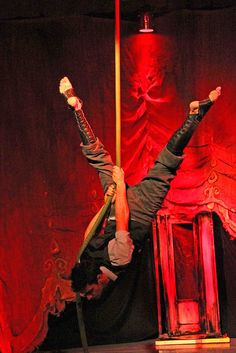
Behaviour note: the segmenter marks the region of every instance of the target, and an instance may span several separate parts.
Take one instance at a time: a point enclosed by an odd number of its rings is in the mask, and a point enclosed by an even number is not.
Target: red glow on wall
[[[125,170],[128,184],[134,184],[144,177],[152,165],[160,150],[165,145],[172,130],[173,123],[169,124],[169,119],[174,116],[176,121],[179,114],[179,101],[175,81],[175,49],[172,41],[169,37],[158,34],[150,34],[138,34],[130,37],[123,41],[122,54],[128,56],[129,60],[129,68],[123,59],[123,67],[125,67],[125,78],[123,75],[122,90],[122,152],[122,164]]]
[[[150,69],[154,69],[154,67],[158,68],[160,65],[159,59],[164,56],[171,56],[171,48],[172,46],[167,36],[163,36],[159,34],[155,34],[146,32],[142,35],[138,34],[133,36],[128,39],[131,55],[133,53],[137,71],[146,74]]]

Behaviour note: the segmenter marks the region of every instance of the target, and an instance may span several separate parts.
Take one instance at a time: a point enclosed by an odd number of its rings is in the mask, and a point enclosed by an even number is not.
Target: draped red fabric
[[[66,279],[81,244],[85,227],[102,202],[103,196],[95,172],[89,168],[81,155],[79,144],[79,135],[75,123],[58,92],[58,80],[66,74],[71,78],[84,102],[84,110],[96,132],[114,157],[115,152],[114,67],[113,21],[76,16],[69,19],[19,20],[1,23],[1,81],[2,85],[1,138],[1,220],[0,317],[0,348],[2,352],[28,352],[43,341],[47,332],[47,317],[49,312],[57,315],[63,310],[66,300],[73,300],[74,296]],[[143,177],[170,136],[181,123],[188,110],[189,100],[206,98],[210,90],[218,85],[222,85],[222,96],[204,119],[186,151],[186,158],[170,190],[165,205],[172,213],[186,208],[191,213],[206,210],[216,211],[233,239],[236,235],[235,196],[235,98],[235,10],[223,10],[211,12],[187,12],[175,13],[156,19],[157,35],[134,35],[136,25],[123,23],[121,57],[122,79],[122,163],[129,183],[134,184]]]
[[[123,161],[129,183],[134,184],[142,178],[153,163],[159,151],[166,143],[171,135],[184,119],[188,112],[188,105],[190,101],[208,98],[209,92],[218,86],[222,86],[222,95],[201,123],[185,152],[186,158],[173,183],[164,205],[171,212],[179,213],[184,212],[196,213],[209,210],[217,213],[221,219],[225,228],[233,239],[236,237],[235,191],[235,136],[234,132],[236,125],[234,118],[235,101],[233,97],[235,84],[236,72],[234,61],[235,47],[232,43],[231,11],[223,11],[224,15],[220,13],[197,13],[194,17],[191,13],[170,16],[166,22],[159,20],[157,24],[165,34],[159,34],[133,35],[123,40],[123,108],[123,125],[122,135]],[[172,24],[177,25],[178,21],[181,27],[176,28],[176,33],[168,34],[172,29],[166,27]],[[185,28],[186,23],[191,22],[190,28]],[[225,50],[229,46],[231,50]],[[220,31],[215,30],[219,27]]]
[[[2,93],[1,130],[1,248],[0,291],[1,297],[0,320],[3,350],[12,348],[13,352],[28,352],[44,340],[47,332],[47,320],[49,312],[56,315],[65,308],[65,299],[70,300],[74,298],[69,281],[65,279],[74,263],[83,239],[83,233],[88,222],[103,202],[102,190],[95,172],[89,168],[81,153],[79,133],[73,115],[67,108],[63,98],[59,93],[59,81],[65,74],[70,77],[85,103],[84,109],[98,136],[105,141],[108,149],[114,154],[114,141],[112,137],[115,131],[114,106],[114,88],[113,21],[77,18],[70,19],[14,21],[9,23],[1,23],[1,45],[2,84],[5,88]]]

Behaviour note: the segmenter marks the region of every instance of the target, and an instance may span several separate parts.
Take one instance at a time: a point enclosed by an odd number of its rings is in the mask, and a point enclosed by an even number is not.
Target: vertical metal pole
[[[120,0],[115,0],[115,100],[116,122],[116,165],[120,166],[121,162],[120,157],[120,144],[121,126],[120,119],[120,100],[121,102],[120,95]],[[89,353],[87,340],[86,331],[83,318],[82,304],[81,299],[79,293],[77,293],[76,300],[77,317],[79,325],[81,340],[84,353]],[[96,223],[93,227],[89,234],[90,234],[88,238],[84,243],[82,247],[78,256],[78,260],[86,247],[89,240],[90,240],[94,233],[93,231],[99,221],[96,221]],[[106,202],[103,207],[105,211],[101,213],[103,215],[109,206],[112,198],[108,197]]]
[[[121,154],[120,150],[121,140],[121,104],[120,83],[120,0],[115,0],[115,91],[116,123],[116,165],[120,167],[121,163]]]
[[[79,293],[76,293],[76,304],[77,318],[79,327],[81,342],[83,350],[84,353],[89,353],[87,338],[85,325],[83,315],[82,303],[81,298]]]

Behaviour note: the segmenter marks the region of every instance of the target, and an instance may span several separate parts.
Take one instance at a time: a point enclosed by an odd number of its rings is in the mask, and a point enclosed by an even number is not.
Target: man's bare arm
[[[129,213],[129,208],[127,200],[126,187],[124,179],[124,170],[116,166],[114,166],[113,169],[113,174],[112,176],[114,181],[116,185],[116,196],[115,207],[116,227],[116,231],[124,230],[128,231]]]

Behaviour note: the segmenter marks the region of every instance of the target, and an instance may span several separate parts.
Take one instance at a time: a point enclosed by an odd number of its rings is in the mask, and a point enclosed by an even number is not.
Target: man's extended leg
[[[78,125],[82,141],[84,145],[88,145],[94,143],[96,140],[95,136],[83,112],[82,107],[82,102],[77,96],[68,78],[64,77],[60,82],[59,90],[62,95],[66,98],[68,104],[75,113],[76,120]]]
[[[207,112],[213,103],[217,100],[221,93],[221,88],[219,86],[209,94],[209,98],[203,101],[195,101],[190,104],[190,109],[189,114],[183,124],[172,136],[164,149],[160,153],[154,165],[150,170],[145,178],[138,184],[128,189],[128,199],[131,217],[134,220],[143,224],[150,223],[155,216],[157,211],[161,208],[163,202],[170,187],[170,183],[176,175],[176,171],[179,167],[183,159],[183,151],[206,112]]]
[[[81,138],[82,142],[81,146],[82,148],[82,152],[87,159],[90,165],[94,167],[98,171],[100,179],[104,192],[106,192],[108,188],[113,182],[112,176],[113,164],[111,157],[108,151],[105,150],[103,145],[99,139],[95,135],[83,112],[82,107],[82,102],[77,96],[73,88],[71,83],[67,77],[64,77],[60,82],[59,89],[60,93],[65,97],[70,108],[74,111],[76,120],[78,125]]]

